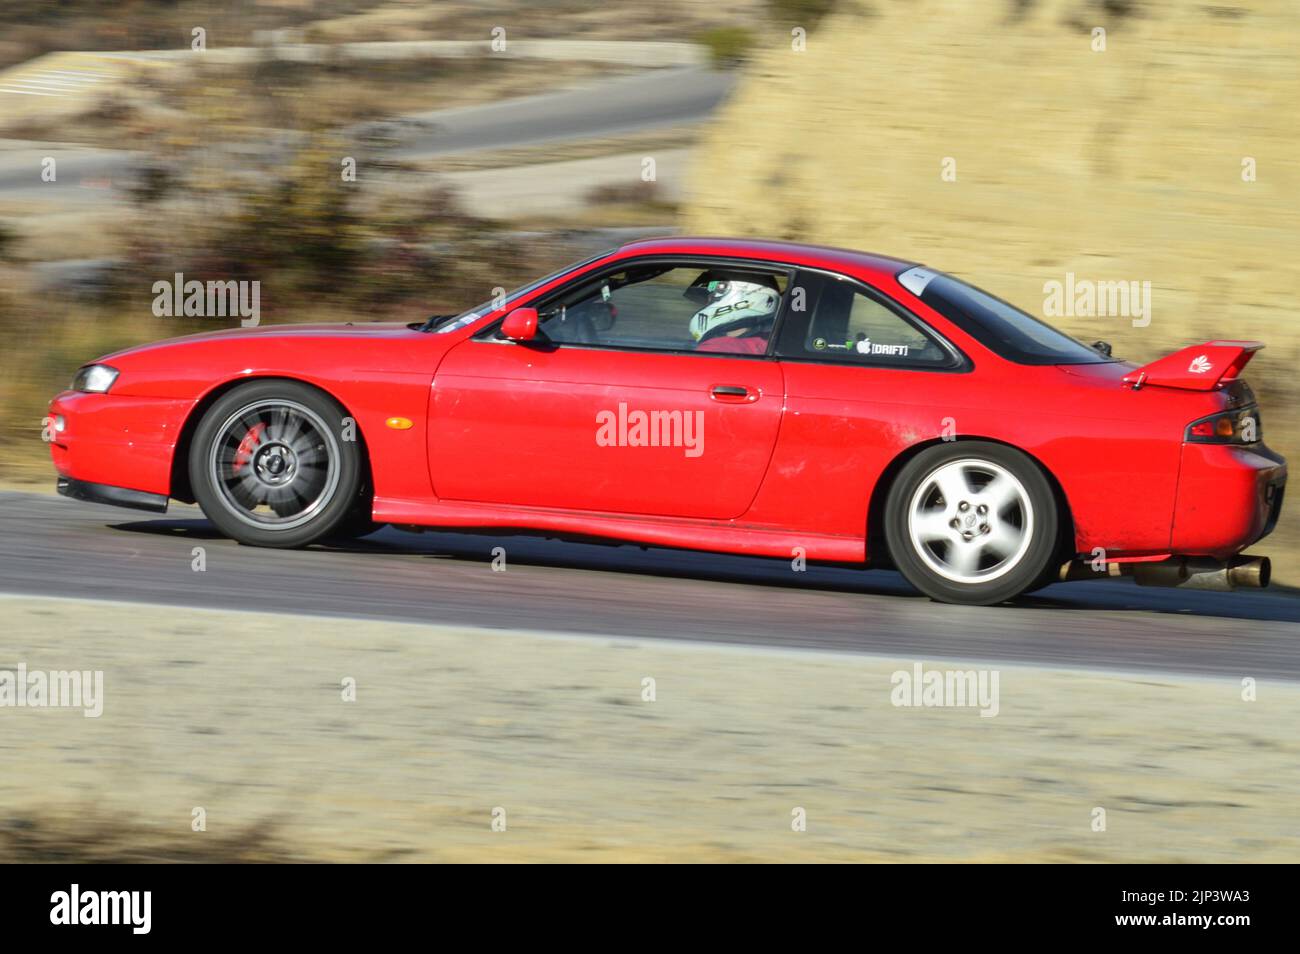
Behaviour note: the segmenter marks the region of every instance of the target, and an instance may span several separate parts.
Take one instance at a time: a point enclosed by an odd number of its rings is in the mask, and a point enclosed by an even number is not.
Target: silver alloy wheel
[[[261,529],[290,530],[307,522],[328,505],[339,485],[339,448],[334,434],[317,413],[293,400],[270,399],[253,402],[232,413],[219,428],[208,455],[209,471],[225,508],[244,523]]]
[[[1033,540],[1034,514],[1028,493],[1021,481],[1003,466],[984,459],[970,458],[947,462],[929,473],[920,483],[909,504],[907,527],[914,550],[930,570],[949,580],[964,584],[984,583],[1001,577],[1020,563]]]

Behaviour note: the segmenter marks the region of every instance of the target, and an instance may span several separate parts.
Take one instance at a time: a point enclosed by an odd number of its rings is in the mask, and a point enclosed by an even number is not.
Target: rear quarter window
[[[779,352],[782,356],[840,363],[928,368],[953,366],[958,362],[951,351],[897,308],[849,280],[801,272],[792,302],[797,310],[797,293],[802,286],[808,315],[800,322],[797,311],[791,311],[788,331],[783,335]]]

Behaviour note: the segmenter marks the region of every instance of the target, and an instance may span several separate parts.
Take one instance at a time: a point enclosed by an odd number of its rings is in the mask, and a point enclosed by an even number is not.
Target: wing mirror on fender
[[[500,332],[501,336],[516,342],[525,343],[546,339],[539,329],[539,317],[536,308],[522,307],[515,309],[508,313],[501,326]]]

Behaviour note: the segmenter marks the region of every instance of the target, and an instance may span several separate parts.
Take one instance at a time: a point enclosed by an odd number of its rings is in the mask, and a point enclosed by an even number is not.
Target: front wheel
[[[251,382],[240,386],[218,399],[201,420],[191,446],[189,469],[194,496],[211,522],[226,535],[248,545],[285,548],[305,546],[331,535],[352,517],[363,475],[361,452],[355,440],[345,439],[344,410],[326,394],[297,382],[276,380]]]
[[[1042,578],[1057,549],[1058,515],[1052,490],[1043,472],[1022,453],[1003,445],[973,441],[936,445],[921,453],[901,470],[888,496],[885,513],[886,540],[894,562],[910,583],[927,595],[942,602],[987,605],[1008,600],[1032,588]]]

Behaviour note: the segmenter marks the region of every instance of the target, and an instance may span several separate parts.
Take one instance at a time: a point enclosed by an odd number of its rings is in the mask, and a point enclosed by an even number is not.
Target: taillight
[[[1191,423],[1186,429],[1185,438],[1186,442],[1232,444],[1250,444],[1261,440],[1262,430],[1258,408],[1254,405],[1209,416]]]

